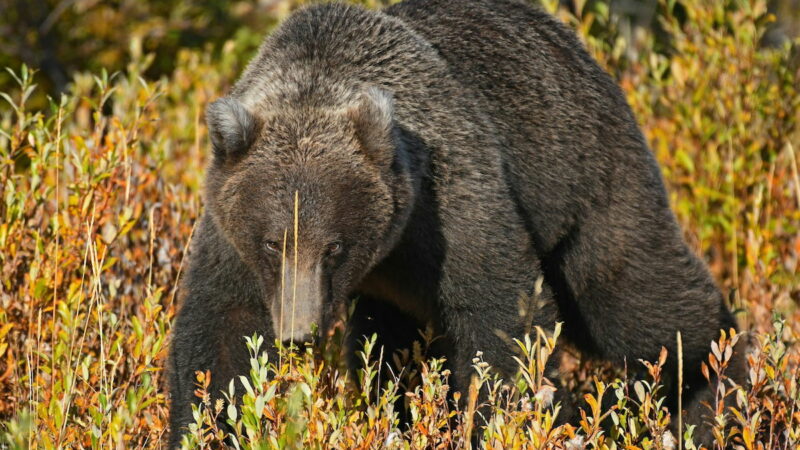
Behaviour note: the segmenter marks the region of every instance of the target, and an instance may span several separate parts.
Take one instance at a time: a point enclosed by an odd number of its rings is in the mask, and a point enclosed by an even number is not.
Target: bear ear
[[[393,138],[394,112],[394,103],[391,94],[374,86],[361,93],[353,105],[347,109],[347,115],[355,127],[356,136],[368,158],[382,168],[390,166],[394,156]]]
[[[256,128],[256,121],[254,116],[238,101],[229,97],[223,97],[209,104],[206,110],[206,119],[215,158],[222,161],[231,156],[244,154],[254,141]]]

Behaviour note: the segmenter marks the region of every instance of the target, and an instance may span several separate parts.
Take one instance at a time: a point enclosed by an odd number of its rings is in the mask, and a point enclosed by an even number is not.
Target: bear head
[[[207,209],[217,227],[260,281],[266,308],[270,311],[275,337],[285,341],[304,341],[309,338],[314,323],[325,331],[359,281],[391,248],[401,232],[414,198],[413,176],[395,121],[391,94],[376,88],[360,88],[338,101],[321,105],[285,103],[270,107],[247,105],[246,99],[225,97],[209,104],[206,116],[213,152],[207,180]]]

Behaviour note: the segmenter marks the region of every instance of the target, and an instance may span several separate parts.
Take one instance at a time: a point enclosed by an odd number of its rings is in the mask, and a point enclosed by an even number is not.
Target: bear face
[[[393,229],[402,229],[403,213],[401,205],[409,205],[412,190],[408,170],[396,157],[399,143],[393,130],[391,97],[382,91],[371,89],[344,100],[344,104],[320,107],[292,105],[257,114],[250,111],[237,98],[223,98],[209,105],[207,116],[214,154],[208,173],[207,204],[214,221],[262,284],[265,305],[271,313],[275,337],[285,341],[307,341],[314,323],[324,329],[332,322],[333,314],[345,300],[356,284],[389,249],[386,242]]]

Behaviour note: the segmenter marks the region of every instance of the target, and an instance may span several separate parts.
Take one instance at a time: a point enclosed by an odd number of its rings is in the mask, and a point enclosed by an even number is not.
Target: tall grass
[[[0,445],[12,448],[147,447],[164,445],[168,404],[163,373],[171,322],[179,302],[177,286],[201,203],[200,189],[208,145],[202,115],[205,105],[228,87],[244,65],[236,42],[228,42],[219,59],[201,51],[179,51],[172,75],[159,80],[144,79],[150,57],[135,51],[124,73],[76,74],[69,95],[50,100],[48,110],[29,110],[27,102],[36,90],[34,71],[24,67],[11,71],[19,87],[3,94],[0,116],[0,436]],[[800,333],[800,184],[798,177],[800,103],[798,70],[790,48],[759,49],[767,17],[763,1],[727,0],[712,3],[663,1],[661,6],[666,42],[643,31],[630,43],[621,38],[615,21],[601,3],[576,2],[576,15],[558,8],[555,1],[542,2],[581,35],[590,51],[620,82],[664,171],[673,204],[688,238],[726,290],[742,324],[753,333],[748,389],[734,386],[724,377],[714,405],[719,447],[794,448],[800,441],[800,352],[796,346]],[[206,401],[196,411],[196,422],[186,444],[212,447],[224,437],[212,417],[231,421],[234,441],[242,448],[300,447],[367,448],[468,447],[472,430],[485,423],[475,440],[490,448],[581,448],[674,448],[679,439],[666,431],[672,418],[663,407],[662,361],[647,362],[648,379],[633,381],[605,377],[606,369],[572,357],[564,360],[566,386],[585,402],[579,423],[557,427],[553,422],[560,408],[550,403],[559,380],[548,380],[543,369],[557,337],[537,330],[520,343],[518,379],[500,382],[477,354],[474,362],[477,379],[466,395],[465,412],[447,404],[447,373],[441,361],[424,359],[424,345],[396,355],[382,354],[371,340],[364,350],[364,367],[355,384],[345,375],[339,358],[341,335],[315,349],[283,353],[280,361],[268,360],[259,337],[250,338],[251,372],[228,388],[228,395],[241,394],[244,404],[240,411]],[[724,373],[730,345],[741,335],[728,335],[709,349],[708,374]],[[406,370],[387,386],[377,386],[379,361],[391,361]],[[401,427],[395,407],[400,385],[411,390],[400,399],[410,409],[411,425]],[[208,398],[209,373],[198,376],[198,396]],[[489,406],[476,405],[479,390],[486,390]],[[692,449],[692,428],[686,427],[683,444]]]

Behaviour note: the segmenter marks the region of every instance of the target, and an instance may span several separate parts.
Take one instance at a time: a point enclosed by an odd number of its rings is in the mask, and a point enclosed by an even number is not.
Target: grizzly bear
[[[206,209],[195,235],[171,348],[171,445],[177,445],[191,416],[195,371],[210,369],[215,396],[234,376],[246,373],[250,365],[243,337],[258,333],[268,340],[305,342],[315,326],[329,328],[342,304],[359,298],[349,324],[354,348],[360,337],[377,333],[387,353],[409,341],[422,324],[431,324],[443,339],[454,391],[467,389],[476,352],[502,374],[513,375],[516,369],[514,340],[537,326],[551,329],[558,320],[564,322],[564,340],[589,355],[619,363],[657,359],[662,345],[670,351],[666,372],[676,373],[676,332],[682,332],[687,421],[701,425],[709,390],[699,366],[722,329],[735,328],[735,321],[703,262],[687,246],[669,204],[659,168],[619,87],[586,52],[574,34],[548,14],[515,0],[407,0],[379,12],[342,4],[315,5],[293,13],[264,43],[228,96],[209,104],[206,115],[213,156],[207,172]]]

